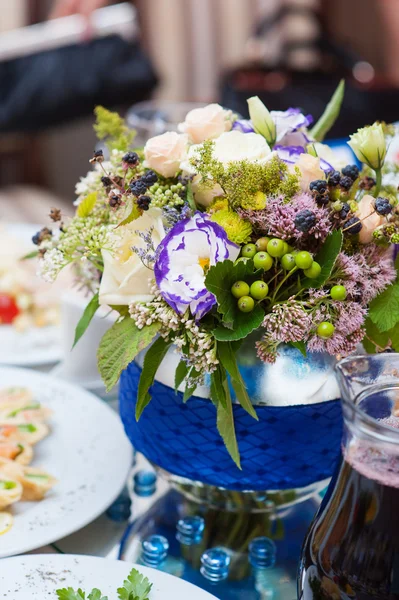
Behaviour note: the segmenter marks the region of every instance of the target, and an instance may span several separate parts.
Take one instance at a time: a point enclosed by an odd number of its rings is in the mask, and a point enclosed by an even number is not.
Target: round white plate
[[[59,361],[62,357],[62,350],[60,340],[60,326],[50,326],[41,328],[33,327],[23,332],[19,332],[11,325],[0,325],[0,364],[7,365],[25,367],[36,367],[53,364]],[[32,236],[43,227],[42,226],[25,223],[10,223],[5,225],[6,232],[21,241],[21,256],[35,249],[31,241]],[[45,283],[37,281],[42,285]]]
[[[95,396],[73,385],[41,373],[22,369],[0,367],[0,387],[21,386],[31,389],[38,400],[53,410],[50,435],[36,446],[33,465],[41,466],[58,479],[58,483],[41,502],[18,502],[12,509],[14,516],[14,526],[0,537],[0,558],[29,551],[58,540],[80,529],[98,517],[116,498],[124,486],[132,461],[132,450],[117,414]]]
[[[153,586],[149,596],[149,600],[217,600],[215,596],[181,579],[157,570],[120,561],[114,561],[95,557],[67,555],[33,555],[12,558],[1,562],[0,579],[0,590],[4,593],[4,597],[13,600],[56,600],[55,591],[60,588],[80,588],[88,594],[95,587],[111,600],[117,600],[116,589],[120,588],[133,566],[149,579]]]

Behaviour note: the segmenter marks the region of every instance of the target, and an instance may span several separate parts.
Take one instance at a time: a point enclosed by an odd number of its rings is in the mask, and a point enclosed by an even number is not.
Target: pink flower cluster
[[[293,240],[300,246],[302,240],[306,239],[309,246],[309,238],[313,238],[322,243],[333,228],[333,223],[330,217],[328,208],[323,207],[319,207],[312,196],[306,193],[302,193],[295,196],[289,201],[283,196],[268,199],[266,206],[263,210],[238,210],[241,217],[251,222],[256,230],[261,234],[267,232],[268,235],[277,237],[286,240]],[[314,213],[316,221],[314,226],[306,233],[298,230],[295,224],[295,219],[299,213],[305,210],[308,210]]]

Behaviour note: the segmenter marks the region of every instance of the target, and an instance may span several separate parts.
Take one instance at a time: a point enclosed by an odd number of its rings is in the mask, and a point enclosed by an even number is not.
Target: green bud
[[[351,212],[356,213],[358,209],[358,205],[356,201],[351,201],[349,204]]]
[[[268,110],[258,96],[254,96],[247,100],[249,109],[250,118],[256,132],[264,137],[271,148],[273,147],[276,141],[276,126]]]
[[[338,200],[333,203],[332,207],[334,211],[339,212],[341,211],[343,207],[343,203],[340,201]]]

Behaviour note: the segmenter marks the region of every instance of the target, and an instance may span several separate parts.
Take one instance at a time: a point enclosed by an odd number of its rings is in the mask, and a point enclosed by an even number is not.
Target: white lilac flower
[[[225,230],[211,220],[205,215],[197,211],[191,219],[180,222],[172,228],[160,244],[154,270],[157,285],[164,299],[177,313],[182,314],[189,308],[198,321],[216,302],[214,295],[205,288],[205,277],[207,269],[220,261],[237,259],[240,248],[228,240]]]
[[[65,258],[63,253],[56,248],[53,248],[46,251],[43,258],[40,259],[37,274],[39,276],[44,280],[51,283],[55,281],[60,271],[65,267],[68,262]]]

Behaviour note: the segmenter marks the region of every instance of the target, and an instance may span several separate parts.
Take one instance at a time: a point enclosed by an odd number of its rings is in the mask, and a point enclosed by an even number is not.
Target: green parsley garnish
[[[118,599],[121,600],[149,600],[149,595],[152,585],[147,578],[135,569],[132,569],[126,580],[123,583],[123,587],[117,589]],[[80,589],[76,590],[76,591],[71,588],[57,590],[57,596],[59,600],[108,600],[108,597],[102,595],[102,593],[96,588],[91,591],[88,595]]]

